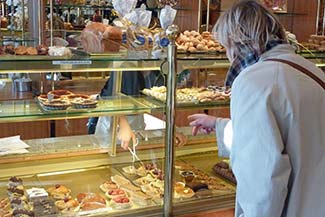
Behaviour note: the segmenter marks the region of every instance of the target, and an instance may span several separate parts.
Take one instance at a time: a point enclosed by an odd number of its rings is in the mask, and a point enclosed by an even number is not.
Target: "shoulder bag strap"
[[[284,63],[291,66],[292,67],[303,73],[311,78],[319,84],[323,89],[324,91],[325,87],[325,84],[320,78],[310,71],[303,67],[293,62],[286,60],[282,59],[270,58],[272,59],[267,59],[264,61],[274,61]]]

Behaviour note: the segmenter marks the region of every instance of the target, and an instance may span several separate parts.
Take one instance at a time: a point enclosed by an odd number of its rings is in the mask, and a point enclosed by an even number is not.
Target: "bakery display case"
[[[19,153],[4,155],[3,151],[0,158],[1,164],[1,212],[13,211],[12,199],[8,210],[2,207],[8,207],[8,202],[5,198],[11,198],[18,195],[23,205],[13,214],[23,213],[29,215],[28,210],[32,210],[36,216],[42,216],[46,213],[55,216],[69,216],[73,215],[98,216],[102,215],[119,216],[129,216],[133,215],[150,216],[162,215],[163,193],[163,179],[165,162],[164,153],[164,130],[137,130],[136,134],[139,141],[137,156],[142,160],[132,164],[132,155],[111,142],[113,135],[102,136],[86,135],[46,138],[28,139],[23,142],[29,146]],[[218,162],[214,134],[208,137],[203,135],[192,137],[190,128],[179,128],[178,130],[188,137],[188,143],[186,147],[177,149],[175,177],[175,214],[181,215],[193,211],[211,210],[212,203],[214,209],[232,207],[234,203],[235,187],[228,182],[211,174],[212,165],[215,161],[196,166],[197,156],[203,161],[208,156],[213,156]],[[105,116],[131,115],[146,113],[163,113],[165,109],[165,102],[145,95],[132,97],[118,93],[120,87],[115,87],[117,95],[99,100],[94,107],[75,107],[68,91],[64,93],[71,102],[68,106],[64,105],[57,106],[44,104],[42,95],[35,98],[20,100],[2,100],[0,106],[1,113],[0,118],[1,123],[13,123],[62,120],[68,124],[72,119]],[[121,52],[117,55],[83,55],[76,53],[69,57],[31,56],[21,55],[0,55],[1,69],[1,74],[15,73],[38,74],[60,72],[82,73],[113,72],[120,74],[124,71],[140,71],[160,70],[165,73],[167,67],[164,60],[152,58],[139,58],[131,57],[126,53]],[[228,64],[224,56],[206,56],[202,54],[195,56],[183,53],[179,57],[177,70],[181,72],[187,69],[194,69],[222,67],[226,68]],[[229,101],[222,101],[180,104],[178,108],[187,109],[209,108],[221,106],[225,107],[229,105]],[[83,98],[82,94],[75,92],[75,96]],[[185,184],[192,183],[191,188]],[[121,77],[117,76],[117,84]],[[114,182],[118,189],[113,188]],[[20,190],[23,186],[23,195]],[[202,200],[206,205],[202,206]],[[40,198],[34,197],[39,194]]]

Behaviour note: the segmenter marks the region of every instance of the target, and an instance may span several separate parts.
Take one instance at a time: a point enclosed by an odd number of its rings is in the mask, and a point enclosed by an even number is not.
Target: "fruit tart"
[[[125,191],[121,189],[114,189],[107,191],[105,194],[105,196],[109,198],[110,199],[112,199],[118,197],[126,197],[127,195]]]
[[[121,197],[117,197],[112,199],[111,204],[114,209],[127,209],[131,207],[131,203],[129,198],[127,197],[123,197],[123,196]]]

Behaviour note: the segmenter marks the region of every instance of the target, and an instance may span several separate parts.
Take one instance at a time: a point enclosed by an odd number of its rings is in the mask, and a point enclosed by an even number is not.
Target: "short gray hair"
[[[214,28],[215,36],[224,47],[233,49],[233,53],[237,53],[239,44],[252,46],[260,55],[265,52],[267,43],[271,40],[286,40],[285,31],[283,26],[274,14],[257,1],[253,0],[242,0],[235,4],[220,17]]]

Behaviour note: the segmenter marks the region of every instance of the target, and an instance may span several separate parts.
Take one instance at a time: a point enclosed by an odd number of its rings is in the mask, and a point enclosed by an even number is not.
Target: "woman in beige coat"
[[[231,120],[218,118],[201,114],[191,115],[190,119],[194,134],[199,130],[204,130],[208,132],[215,130],[217,135],[219,154],[225,156],[230,155],[233,170],[237,179],[236,216],[253,217],[325,217],[325,211],[325,117],[325,106],[324,73],[312,63],[296,54],[292,48],[287,44],[283,27],[275,16],[256,1],[250,0],[237,3],[219,19],[216,28],[220,42],[226,47],[231,66],[227,76],[226,84],[232,86],[231,113]]]

